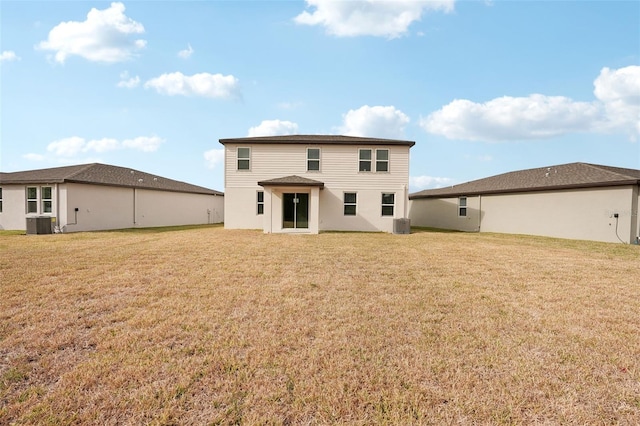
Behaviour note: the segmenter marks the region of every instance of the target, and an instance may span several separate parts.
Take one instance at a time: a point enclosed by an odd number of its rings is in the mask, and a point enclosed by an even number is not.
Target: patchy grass
[[[226,231],[217,226],[176,230],[86,233],[36,236],[1,235],[0,248],[0,424],[510,424],[639,424],[640,416],[640,247],[491,234],[420,232],[409,235],[328,233],[317,235],[265,235],[258,231]]]

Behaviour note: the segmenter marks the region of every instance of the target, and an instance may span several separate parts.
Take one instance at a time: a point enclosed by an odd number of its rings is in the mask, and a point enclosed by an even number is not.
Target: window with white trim
[[[343,196],[344,203],[344,207],[343,211],[345,216],[356,216],[357,197],[357,193],[353,192],[345,192]]]
[[[38,208],[37,191],[37,187],[26,187],[26,213],[37,213]]]
[[[372,171],[371,162],[372,164],[372,149],[359,149],[359,172],[368,172]]]
[[[466,217],[467,215],[467,197],[459,197],[458,200],[458,216],[461,217]]]
[[[264,214],[264,192],[262,191],[258,191],[257,194],[257,215],[261,215]]]
[[[0,213],[2,213],[3,206],[2,195],[2,189],[0,186]]]
[[[389,172],[389,149],[376,149],[376,172]]]
[[[394,216],[395,193],[382,193],[382,216]]]
[[[320,148],[307,148],[307,171],[320,171]]]
[[[41,212],[44,213],[52,213],[52,187],[41,187],[41,206],[42,204]]]
[[[251,148],[247,147],[237,147],[237,170],[250,170],[250,164]]]

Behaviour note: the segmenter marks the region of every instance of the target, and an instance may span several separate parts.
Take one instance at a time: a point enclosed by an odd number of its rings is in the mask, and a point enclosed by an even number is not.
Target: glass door
[[[308,223],[309,193],[283,193],[283,228],[296,229],[308,229]]]

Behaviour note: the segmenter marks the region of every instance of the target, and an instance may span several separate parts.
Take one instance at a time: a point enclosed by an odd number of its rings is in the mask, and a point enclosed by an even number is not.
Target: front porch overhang
[[[257,182],[259,186],[266,187],[317,187],[322,190],[324,187],[324,182],[319,181],[307,178],[294,175],[284,177],[271,179]]]

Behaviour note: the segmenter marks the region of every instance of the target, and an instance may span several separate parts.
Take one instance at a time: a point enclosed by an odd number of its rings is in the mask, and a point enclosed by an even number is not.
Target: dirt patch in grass
[[[241,424],[640,424],[640,247],[501,235],[425,232],[408,235],[329,233],[312,236],[277,235],[208,227],[162,232],[109,232],[35,236],[5,235],[0,239],[0,424]]]

